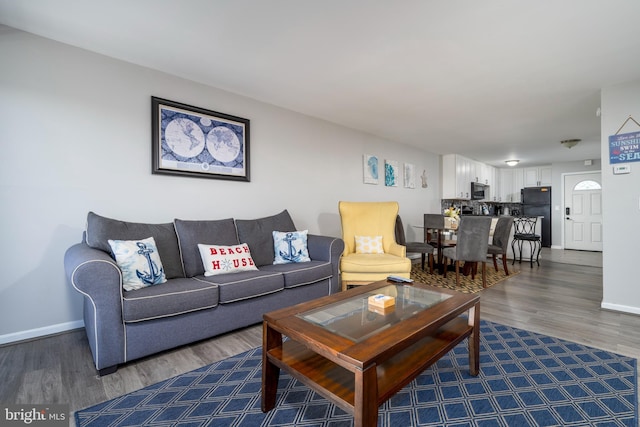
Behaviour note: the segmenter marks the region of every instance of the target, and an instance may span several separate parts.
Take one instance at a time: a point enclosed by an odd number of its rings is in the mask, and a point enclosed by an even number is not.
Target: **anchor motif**
[[[151,260],[151,255],[149,255],[155,251],[153,249],[147,248],[146,244],[140,242],[136,242],[139,249],[137,253],[143,255],[147,260],[149,267],[150,272],[141,272],[140,270],[136,270],[137,275],[141,280],[147,284],[152,285],[157,283],[162,276],[163,269],[158,269],[158,268],[155,262]]]
[[[302,250],[299,250],[298,253],[295,253],[295,249],[293,245],[293,241],[298,239],[291,233],[286,233],[286,237],[282,239],[288,243],[289,254],[279,251],[279,253],[282,258],[291,262],[295,262],[302,257]]]

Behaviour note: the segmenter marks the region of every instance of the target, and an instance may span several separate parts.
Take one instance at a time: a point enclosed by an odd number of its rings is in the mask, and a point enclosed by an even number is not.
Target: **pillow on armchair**
[[[364,254],[380,254],[384,253],[383,244],[383,236],[361,236],[355,235],[355,253]]]

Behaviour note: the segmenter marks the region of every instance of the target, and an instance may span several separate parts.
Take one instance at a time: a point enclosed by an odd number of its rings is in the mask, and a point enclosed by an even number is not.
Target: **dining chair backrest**
[[[514,222],[514,218],[510,216],[501,216],[498,220],[495,227],[492,241],[492,245],[502,248],[503,253],[506,253],[511,230]]]
[[[536,229],[537,217],[518,217],[514,219],[515,230],[514,231],[514,236],[536,236]]]
[[[456,258],[459,260],[475,262],[485,262],[488,248],[491,223],[491,217],[487,216],[462,216],[457,232],[456,253]]]
[[[395,233],[396,241],[399,245],[406,246],[406,238],[403,224],[400,216],[398,215],[396,218],[395,229]]]
[[[445,223],[444,215],[440,214],[424,214],[424,242],[430,242],[434,241],[434,234],[432,234],[432,230],[440,230],[444,229]]]
[[[443,229],[445,224],[444,215],[440,214],[424,214],[424,229]]]

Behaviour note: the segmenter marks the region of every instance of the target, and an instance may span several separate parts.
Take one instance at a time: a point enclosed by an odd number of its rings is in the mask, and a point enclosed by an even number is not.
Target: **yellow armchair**
[[[390,275],[396,275],[401,277],[410,278],[411,262],[406,256],[406,247],[398,244],[395,239],[395,224],[399,209],[398,202],[350,202],[340,201],[339,206],[342,228],[342,238],[345,244],[345,248],[340,263],[342,289],[346,290],[348,285],[361,285],[384,279]],[[382,236],[382,253],[362,253],[356,249],[356,236],[375,237]]]

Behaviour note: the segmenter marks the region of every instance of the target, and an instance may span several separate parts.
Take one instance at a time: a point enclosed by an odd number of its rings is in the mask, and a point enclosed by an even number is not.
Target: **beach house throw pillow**
[[[215,245],[197,244],[205,270],[204,275],[208,276],[245,271],[258,270],[252,258],[248,244],[242,242],[242,244],[230,246]]]

